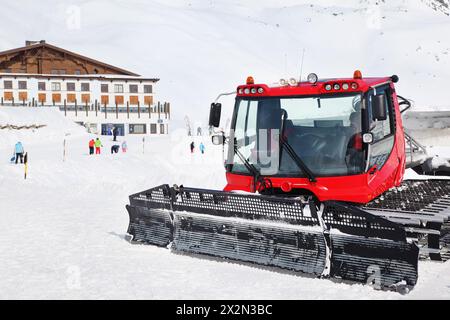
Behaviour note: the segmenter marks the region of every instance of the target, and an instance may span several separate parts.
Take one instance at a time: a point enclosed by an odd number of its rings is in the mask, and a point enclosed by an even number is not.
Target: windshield
[[[248,174],[249,172],[241,158],[245,159],[264,175],[275,175],[306,176],[298,164],[280,143],[280,134],[309,169],[315,176],[336,176],[362,173],[364,169],[364,151],[361,132],[361,94],[350,95],[311,97],[247,99],[237,99],[231,135],[232,141],[236,141],[234,147],[229,150],[228,162],[232,172]]]

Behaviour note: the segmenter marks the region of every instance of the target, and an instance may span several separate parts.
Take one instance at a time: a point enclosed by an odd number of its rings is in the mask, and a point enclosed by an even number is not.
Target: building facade
[[[146,78],[133,73],[71,52],[45,43],[41,41],[37,43],[27,42],[26,47],[0,52],[0,106],[57,107],[68,117],[78,123],[85,125],[90,132],[101,134],[109,134],[112,126],[118,127],[120,135],[131,134],[165,134],[169,133],[170,111],[170,104],[166,102],[162,103],[155,100],[154,88],[159,79],[155,78]]]

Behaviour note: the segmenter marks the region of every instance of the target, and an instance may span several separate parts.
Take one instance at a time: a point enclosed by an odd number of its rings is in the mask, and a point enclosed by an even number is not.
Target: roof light
[[[249,94],[250,93],[250,89],[249,88],[245,88],[244,91],[245,94]]]
[[[246,83],[247,85],[251,85],[254,84],[254,80],[253,77],[249,76],[250,77],[247,77]]]
[[[325,90],[330,91],[332,88],[331,84],[326,84],[325,86]]]
[[[318,80],[318,76],[314,73],[310,73],[307,77],[307,81],[311,84],[316,84]]]
[[[294,86],[298,85],[297,84],[297,80],[294,78],[290,78],[289,81],[289,85]]]
[[[362,79],[362,74],[360,70],[356,70],[354,73],[353,78],[356,79]]]
[[[239,95],[240,94],[243,94],[243,89],[242,88],[238,90]]]
[[[356,83],[352,83],[351,86],[352,89],[354,90],[358,89],[358,84]]]
[[[284,86],[288,84],[286,80],[284,79],[280,79],[279,83],[280,83],[281,86]]]
[[[252,94],[256,94],[257,93],[257,89],[255,88],[251,88],[251,92]]]
[[[260,93],[260,94],[264,92],[264,89],[261,87],[258,88],[258,93]]]
[[[340,89],[340,85],[336,83],[335,85],[334,83],[333,89],[335,90],[339,90]]]
[[[348,90],[349,89],[349,85],[347,83],[343,83],[345,84],[342,84],[342,89],[344,90]]]

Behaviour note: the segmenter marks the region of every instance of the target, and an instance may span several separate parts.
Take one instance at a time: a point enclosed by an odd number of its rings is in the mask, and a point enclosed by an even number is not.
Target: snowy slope
[[[398,74],[401,80],[397,92],[416,101],[417,106],[423,108],[449,108],[447,93],[443,88],[450,75],[450,39],[446,36],[450,31],[450,17],[441,11],[432,9],[433,0],[420,1],[414,0],[349,0],[345,1],[327,0],[308,1],[304,0],[253,0],[249,1],[201,0],[150,1],[88,0],[72,1],[66,4],[55,0],[39,1],[26,0],[19,2],[8,2],[3,5],[0,26],[0,50],[21,46],[25,39],[44,39],[53,44],[147,75],[162,78],[157,89],[158,99],[172,101],[175,117],[180,120],[188,113],[192,121],[206,122],[209,103],[221,92],[231,91],[249,75],[253,75],[258,82],[276,82],[282,77],[299,77],[302,52],[305,48],[303,76],[310,72],[316,72],[322,77],[349,76],[358,67],[368,76]],[[225,111],[231,109],[232,98],[223,100],[229,104]],[[182,121],[175,121],[178,126],[184,126]]]
[[[23,180],[23,166],[8,163],[12,146],[0,146],[0,196],[1,213],[0,234],[0,299],[212,299],[363,299],[450,298],[450,263],[419,262],[419,283],[407,297],[393,292],[380,292],[366,286],[319,279],[284,271],[215,259],[170,253],[168,249],[128,244],[125,238],[129,218],[125,208],[129,195],[163,183],[219,189],[224,186],[225,181],[220,148],[210,145],[208,137],[194,137],[197,147],[202,140],[206,145],[206,154],[190,154],[184,130],[175,132],[170,137],[148,137],[142,145],[142,137],[126,136],[129,152],[111,155],[108,150],[113,143],[110,137],[102,137],[103,153],[98,156],[88,156],[87,143],[92,136],[76,126],[70,136],[61,135],[68,125],[55,114],[46,131],[36,131],[35,135],[23,136],[24,146],[30,155],[28,180]],[[44,118],[35,116],[33,109],[25,108],[19,110],[4,109],[1,119],[7,118],[9,122],[41,122]],[[1,138],[12,141],[17,137],[15,132],[0,130]],[[62,140],[65,136],[67,140],[67,160],[62,162]]]

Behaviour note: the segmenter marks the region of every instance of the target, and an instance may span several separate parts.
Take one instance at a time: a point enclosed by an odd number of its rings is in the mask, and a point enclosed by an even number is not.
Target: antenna
[[[300,79],[302,79],[303,63],[304,63],[305,49],[303,49],[302,57],[301,62],[300,71],[299,84],[302,80]]]

